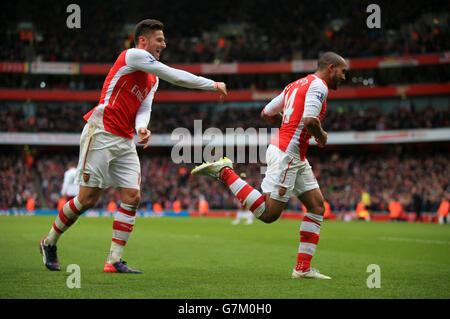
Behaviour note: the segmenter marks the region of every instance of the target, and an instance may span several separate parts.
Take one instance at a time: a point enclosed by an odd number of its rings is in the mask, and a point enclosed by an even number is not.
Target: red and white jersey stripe
[[[281,150],[291,155],[304,161],[309,144],[309,140],[311,135],[304,126],[303,117],[315,117],[322,120],[324,116],[326,108],[326,101],[328,93],[328,88],[325,82],[321,78],[314,74],[309,75],[287,85],[281,94],[271,101],[264,109],[265,114],[272,116],[282,111],[283,113],[283,119],[281,127],[277,135],[272,139],[271,144],[277,147]]]

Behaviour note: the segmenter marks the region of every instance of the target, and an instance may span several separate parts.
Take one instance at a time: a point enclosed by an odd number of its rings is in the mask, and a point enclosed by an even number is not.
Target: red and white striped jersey
[[[282,93],[271,101],[264,109],[265,114],[272,116],[282,111],[283,115],[282,124],[278,133],[270,142],[281,150],[291,155],[304,161],[309,144],[310,134],[304,125],[303,120],[304,117],[315,117],[322,120],[324,116],[326,108],[326,101],[328,93],[328,88],[326,83],[321,78],[314,74],[310,74],[305,77],[293,82],[286,86]]]
[[[103,130],[122,137],[131,139],[139,127],[147,127],[150,121],[151,107],[154,95],[157,89],[160,78],[178,86],[214,91],[217,87],[216,82],[200,76],[196,76],[188,72],[172,68],[158,61],[146,50],[134,48],[126,50],[121,53],[108,73],[103,86],[99,103],[96,107],[84,115],[84,119]]]

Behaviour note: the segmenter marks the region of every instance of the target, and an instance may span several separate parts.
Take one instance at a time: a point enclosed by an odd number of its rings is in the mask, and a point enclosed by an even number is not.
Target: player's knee
[[[265,214],[261,215],[259,219],[265,223],[269,224],[275,222],[278,218],[278,216],[265,216],[263,215]]]
[[[274,222],[279,218],[280,214],[269,211],[271,210],[267,210],[258,218],[265,223],[269,224]]]
[[[87,209],[91,208],[95,206],[98,200],[98,195],[93,193],[89,193],[89,194],[80,195],[79,194],[78,199],[83,208]]]
[[[131,191],[127,192],[127,193],[122,200],[123,203],[134,206],[139,206],[141,198],[140,193],[138,190],[134,190],[136,191]]]
[[[323,215],[325,211],[324,203],[323,202],[316,205],[315,205],[309,209],[308,208],[308,212],[319,215]]]

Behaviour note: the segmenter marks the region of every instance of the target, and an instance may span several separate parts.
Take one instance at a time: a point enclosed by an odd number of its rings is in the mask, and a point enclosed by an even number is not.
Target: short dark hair
[[[134,32],[134,40],[136,47],[138,43],[139,36],[147,34],[149,32],[156,30],[163,30],[164,26],[164,25],[161,21],[154,19],[147,19],[140,21],[136,26]]]
[[[342,64],[344,59],[339,55],[336,53],[329,51],[323,54],[319,57],[318,64],[318,70],[322,70],[326,68],[331,64],[338,66]]]

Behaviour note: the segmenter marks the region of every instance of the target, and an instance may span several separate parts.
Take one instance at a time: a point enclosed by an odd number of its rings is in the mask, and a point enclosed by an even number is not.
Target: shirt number
[[[298,88],[295,88],[291,94],[290,96],[286,96],[285,99],[284,104],[283,119],[283,123],[289,123],[290,117],[294,111],[294,106],[293,108],[294,102]]]

